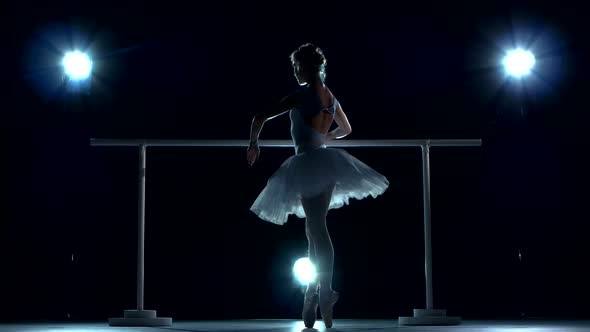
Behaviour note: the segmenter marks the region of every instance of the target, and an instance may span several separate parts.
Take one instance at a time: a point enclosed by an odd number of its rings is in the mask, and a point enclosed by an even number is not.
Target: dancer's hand
[[[260,154],[260,150],[257,144],[252,144],[248,147],[247,154],[247,160],[249,165],[252,166],[256,160],[258,160]]]

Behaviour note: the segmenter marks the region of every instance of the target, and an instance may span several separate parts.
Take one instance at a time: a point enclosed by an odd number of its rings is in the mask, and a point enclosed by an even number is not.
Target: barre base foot
[[[120,318],[109,318],[109,326],[172,326],[172,318],[166,317],[157,317],[156,310],[124,310],[124,317]]]
[[[399,325],[458,325],[462,322],[460,317],[454,317],[446,316],[446,309],[414,309],[414,317],[399,317]]]

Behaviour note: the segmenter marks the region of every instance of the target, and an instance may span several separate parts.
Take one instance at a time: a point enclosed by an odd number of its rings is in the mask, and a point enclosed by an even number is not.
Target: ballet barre
[[[453,325],[460,324],[462,318],[447,316],[446,309],[434,309],[433,300],[432,273],[431,224],[430,189],[430,147],[449,147],[482,146],[482,139],[426,139],[404,140],[356,140],[340,139],[325,142],[326,147],[421,147],[422,153],[423,197],[424,229],[426,297],[426,309],[413,309],[413,317],[399,317],[399,325]],[[91,146],[132,146],[139,147],[139,189],[138,212],[138,245],[137,268],[137,310],[124,310],[124,318],[109,318],[109,326],[172,326],[172,318],[158,317],[155,310],[144,310],[144,256],[146,163],[146,147],[151,146],[164,146],[169,147],[176,146],[205,147],[249,147],[249,140],[185,140],[163,139],[93,139],[89,140]],[[261,147],[294,147],[292,140],[260,140],[258,144]]]

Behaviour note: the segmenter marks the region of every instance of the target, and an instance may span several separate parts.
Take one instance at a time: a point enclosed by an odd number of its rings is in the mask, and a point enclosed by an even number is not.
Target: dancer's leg
[[[311,244],[310,249],[315,249],[315,262],[312,260],[316,266],[318,273],[320,288],[323,291],[332,291],[332,282],[334,258],[334,251],[330,236],[327,228],[326,219],[334,187],[331,187],[329,190],[313,197],[302,198],[302,203],[306,216],[306,231]]]
[[[307,218],[306,220],[305,226],[307,241],[308,239],[308,254],[310,262],[315,266],[319,265],[318,264],[317,259],[317,253],[310,229],[308,226]],[[306,292],[313,293],[317,293],[319,283],[317,277],[316,279],[308,284]]]
[[[305,293],[302,315],[304,321],[304,325],[308,328],[313,328],[314,325],[317,318],[317,310],[319,303],[319,296],[318,289],[319,283],[316,277],[316,279],[308,284]],[[312,238],[310,230],[306,220],[306,235],[308,240],[309,252],[309,258],[313,265],[317,265],[317,258],[315,244]]]
[[[334,251],[330,236],[327,229],[326,218],[334,186],[327,191],[314,197],[303,198],[302,203],[306,216],[306,228],[313,244],[315,245],[317,262],[316,266],[318,273],[320,290],[319,301],[320,310],[326,327],[331,329],[333,322],[333,306],[338,299],[339,295],[332,290],[332,282],[334,258]],[[315,321],[315,307],[309,306],[304,306],[304,319],[306,327],[313,326],[312,321]]]

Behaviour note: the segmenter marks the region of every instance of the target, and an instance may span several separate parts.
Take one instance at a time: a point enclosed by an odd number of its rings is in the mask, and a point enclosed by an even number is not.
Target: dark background
[[[89,138],[248,139],[251,119],[258,112],[268,109],[296,87],[288,55],[305,41],[321,46],[328,60],[327,83],[341,103],[355,131],[345,139],[482,138],[483,147],[441,148],[431,149],[434,306],[464,318],[503,317],[587,317],[589,308],[586,162],[588,20],[582,7],[573,2],[415,2],[263,1],[127,2],[44,2],[8,1],[1,10],[3,80],[1,118],[2,147],[0,249],[0,320],[90,319],[107,320],[135,307],[138,150],[130,147],[90,147]],[[292,263],[307,253],[303,220],[291,216],[287,225],[277,226],[258,219],[249,209],[271,174],[294,152],[292,148],[262,148],[261,159],[252,168],[246,164],[246,148],[148,148],[145,307],[173,319],[299,318],[304,295],[291,274]],[[349,318],[395,318],[425,307],[421,166],[419,148],[346,148],[350,153],[385,175],[392,184],[385,194],[330,211],[328,219],[336,254],[334,288],[342,293],[335,316]],[[75,95],[63,91],[60,62],[64,51],[86,47],[95,62],[90,93]],[[531,48],[538,58],[534,73],[521,85],[507,78],[499,64],[504,51],[516,44]],[[265,124],[260,139],[290,139],[288,116],[279,117]]]

